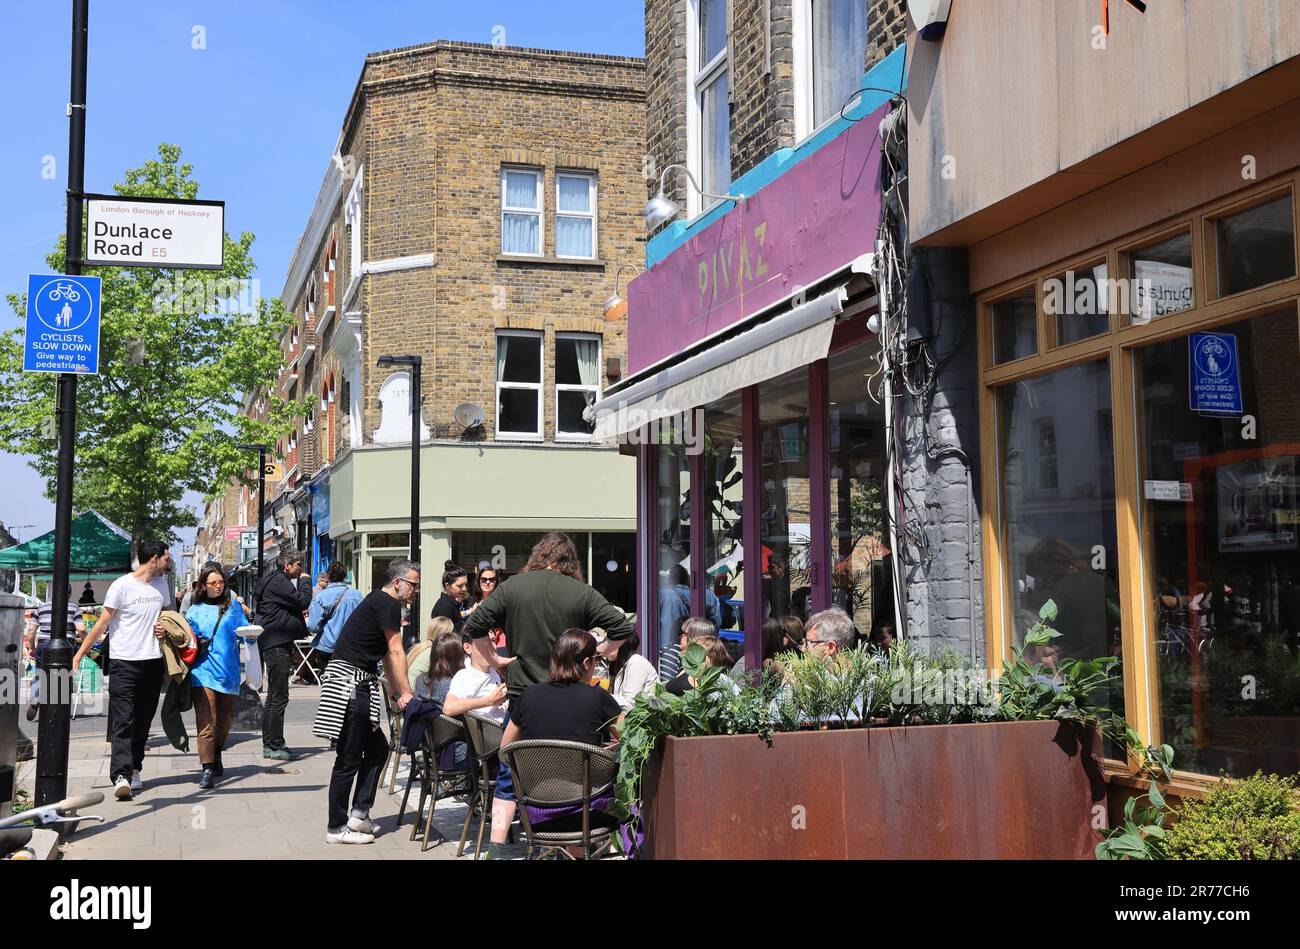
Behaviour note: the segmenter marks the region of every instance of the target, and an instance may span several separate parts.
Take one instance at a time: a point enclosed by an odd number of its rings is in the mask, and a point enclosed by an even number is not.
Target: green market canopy
[[[131,547],[129,534],[95,511],[89,510],[73,519],[70,564],[70,571],[75,574],[96,573],[122,574],[131,571]],[[0,551],[0,570],[48,573],[53,568],[54,530],[29,541]]]

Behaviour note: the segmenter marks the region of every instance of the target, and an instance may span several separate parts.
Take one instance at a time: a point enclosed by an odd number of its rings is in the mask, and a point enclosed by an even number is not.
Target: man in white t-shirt
[[[473,640],[463,635],[462,639],[469,664],[460,670],[453,676],[443,707],[444,715],[457,716],[476,710],[504,725],[507,717],[506,703],[507,689],[497,671],[488,665],[488,661],[473,644]]]
[[[137,550],[139,567],[114,581],[106,594],[103,613],[78,650],[73,662],[74,669],[106,630],[110,637],[109,710],[112,748],[110,774],[117,800],[130,800],[134,791],[141,790],[140,774],[150,727],[157,708],[164,675],[164,664],[159,642],[166,633],[158,621],[162,610],[174,608],[174,597],[164,576],[171,566],[171,554],[163,541],[140,540]]]

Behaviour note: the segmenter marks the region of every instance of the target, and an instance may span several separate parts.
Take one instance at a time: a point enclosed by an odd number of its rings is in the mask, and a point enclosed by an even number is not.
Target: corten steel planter
[[[1098,735],[1070,724],[1048,721],[831,730],[775,734],[770,749],[757,735],[669,739],[647,766],[645,781],[645,859],[1092,859],[1099,834],[1092,829],[1094,805],[1107,803]]]

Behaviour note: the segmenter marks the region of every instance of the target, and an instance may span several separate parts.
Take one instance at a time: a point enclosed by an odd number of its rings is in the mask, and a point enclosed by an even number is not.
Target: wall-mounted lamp
[[[705,192],[700,186],[686,166],[679,164],[669,164],[660,175],[657,193],[647,204],[645,210],[645,219],[647,230],[652,230],[660,224],[675,217],[680,210],[679,206],[665,195],[664,183],[667,173],[674,169],[682,169],[690,183],[702,197],[723,200],[744,201],[747,196],[729,194],[721,195]]]
[[[619,294],[619,278],[624,270],[630,268],[639,276],[642,271],[633,264],[625,264],[620,266],[616,272],[614,292],[605,301],[603,307],[603,316],[606,321],[615,322],[627,314],[627,304],[625,298]]]

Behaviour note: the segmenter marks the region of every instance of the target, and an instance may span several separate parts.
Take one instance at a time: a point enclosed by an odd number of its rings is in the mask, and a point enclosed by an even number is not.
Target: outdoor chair
[[[425,733],[417,750],[411,753],[411,768],[396,823],[400,827],[413,782],[420,783],[420,796],[410,840],[415,840],[420,830],[422,819],[424,828],[421,852],[427,852],[435,807],[438,800],[456,796],[471,797],[476,782],[472,762],[467,762],[465,770],[444,771],[439,768],[439,755],[454,743],[467,741],[466,726],[462,720],[444,714],[440,716]],[[426,800],[429,804],[427,818],[424,813]]]
[[[398,708],[396,700],[389,689],[386,676],[379,679],[382,692],[383,706],[387,713],[389,737],[389,753],[381,774],[381,784],[384,775],[388,774],[390,766],[392,770],[388,785],[388,794],[395,794],[396,782],[401,766],[403,752],[400,744],[404,713]]]
[[[595,800],[612,795],[618,767],[613,753],[603,748],[576,742],[555,740],[523,740],[501,747],[500,752],[513,774],[520,818],[528,844],[528,858],[533,860],[535,850],[571,856],[566,848],[581,844],[585,859],[599,858],[611,850],[618,823],[611,815],[592,807]],[[569,811],[534,823],[537,814],[529,815],[530,808],[544,812]]]
[[[469,738],[471,766],[475,774],[475,780],[468,802],[468,810],[456,855],[461,856],[464,852],[471,820],[477,815],[479,823],[474,859],[479,860],[485,827],[490,824],[495,785],[495,773],[504,726],[492,718],[476,712],[470,712],[464,716]]]

